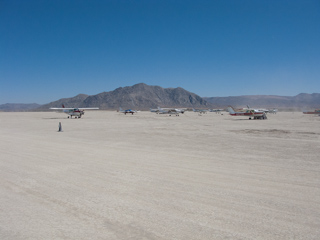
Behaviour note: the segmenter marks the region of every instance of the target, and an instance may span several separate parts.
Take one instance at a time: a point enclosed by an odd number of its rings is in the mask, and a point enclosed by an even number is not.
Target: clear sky
[[[180,87],[204,97],[246,95],[260,94],[293,96],[302,92],[307,93],[320,92],[320,0],[314,0],[174,0],[11,0],[0,0],[0,104],[9,103],[47,103],[66,97],[72,97],[80,93],[92,95],[143,82],[150,85],[157,85],[163,87]]]

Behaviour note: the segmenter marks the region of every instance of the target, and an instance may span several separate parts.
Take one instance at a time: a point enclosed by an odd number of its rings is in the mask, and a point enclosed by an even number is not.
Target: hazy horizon
[[[293,97],[300,94],[319,94],[317,93],[300,93],[292,96],[284,95],[263,94],[242,95],[236,95],[230,96],[232,95],[224,96],[208,96],[210,97],[204,96],[200,96],[200,95],[189,90],[185,89],[186,90],[193,93],[198,95],[202,98],[206,98],[219,97],[223,98],[226,97],[232,97],[251,96],[270,96],[289,97]],[[83,93],[79,93],[73,96],[68,96],[57,99],[51,100],[53,101],[43,103],[31,102],[12,102],[0,103],[0,105],[11,104],[36,104],[43,105],[65,98],[71,98],[82,94],[90,96],[99,94],[106,91],[103,91],[98,93],[89,95],[90,94]],[[124,86],[121,88],[128,87],[132,87],[130,86]],[[162,86],[156,85],[151,85],[153,86],[157,86],[161,87]],[[118,88],[116,88],[114,89],[110,91],[113,91]],[[135,83],[134,85],[136,85]],[[117,87],[119,88],[121,87]],[[110,92],[109,90],[108,92]]]

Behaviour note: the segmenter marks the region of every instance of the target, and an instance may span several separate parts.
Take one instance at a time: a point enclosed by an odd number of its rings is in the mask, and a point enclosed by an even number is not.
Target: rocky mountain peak
[[[61,99],[42,106],[43,109],[55,106],[58,107],[62,104],[66,106],[79,107],[98,107],[101,109],[118,109],[119,107],[126,108],[131,108],[143,110],[146,110],[150,108],[155,108],[159,106],[164,107],[189,107],[194,108],[207,106],[207,102],[197,95],[188,91],[187,91],[180,87],[176,88],[164,88],[157,86],[151,86],[144,83],[139,83],[132,86],[121,87],[109,92],[103,92],[96,95],[89,96],[84,94],[80,94],[74,97]]]

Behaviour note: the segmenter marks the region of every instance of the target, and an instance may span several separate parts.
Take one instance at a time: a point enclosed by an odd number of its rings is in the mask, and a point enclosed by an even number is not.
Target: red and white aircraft
[[[76,118],[81,118],[82,115],[84,115],[84,110],[96,110],[100,109],[96,107],[92,108],[65,108],[64,104],[63,106],[62,104],[62,108],[51,108],[49,109],[56,110],[63,110],[63,112],[69,115],[68,118],[74,116]]]
[[[320,115],[320,109],[317,109],[311,112],[305,111],[302,112],[305,114],[316,114]]]
[[[246,116],[250,118],[248,119],[267,119],[266,112],[261,110],[251,109],[250,108],[243,111],[237,112],[236,113],[232,107],[228,107],[228,110],[231,116]]]

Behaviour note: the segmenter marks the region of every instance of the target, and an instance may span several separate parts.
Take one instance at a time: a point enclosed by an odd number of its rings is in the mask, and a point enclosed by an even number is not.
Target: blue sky
[[[150,85],[157,85],[163,87],[180,87],[204,97],[247,95],[278,95],[293,96],[302,92],[309,93],[320,92],[320,0],[212,0],[208,1],[196,0],[192,1],[186,0],[100,0],[0,0],[0,104],[9,103],[47,103],[66,97],[72,97],[80,93],[92,95],[143,82]]]

